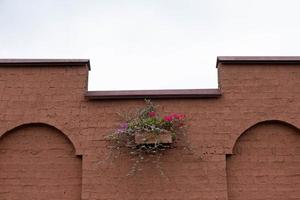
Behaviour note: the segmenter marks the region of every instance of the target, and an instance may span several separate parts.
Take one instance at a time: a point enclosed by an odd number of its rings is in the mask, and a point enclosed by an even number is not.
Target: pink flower
[[[170,122],[175,119],[180,121],[184,119],[186,117],[184,116],[186,115],[182,114],[175,113],[168,116],[166,116],[165,115],[164,120]]]
[[[170,116],[166,116],[165,115],[164,120],[170,122],[174,119],[173,118],[170,114]]]
[[[148,116],[152,118],[156,116],[156,113],[153,111],[152,111],[148,113]]]
[[[183,120],[185,117],[185,115],[183,114],[176,114],[172,115],[175,116],[173,117],[179,120]]]

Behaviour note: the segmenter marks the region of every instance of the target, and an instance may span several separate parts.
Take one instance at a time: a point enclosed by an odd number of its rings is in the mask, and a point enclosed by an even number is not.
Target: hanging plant
[[[179,134],[183,133],[185,126],[185,122],[186,118],[184,114],[179,113],[175,113],[165,116],[161,116],[156,110],[157,106],[153,104],[150,100],[145,100],[145,106],[141,108],[134,112],[130,112],[121,114],[124,120],[116,130],[115,130],[106,137],[111,143],[112,150],[113,149],[129,148],[130,155],[136,156],[136,164],[143,160],[146,155],[157,155],[157,160],[160,160],[161,152],[174,147]],[[134,166],[129,174],[133,174],[136,169],[136,166]]]
[[[176,113],[162,117],[157,113],[155,105],[149,100],[145,100],[146,106],[140,109],[134,113],[127,113],[123,114],[126,121],[121,124],[119,128],[114,131],[113,133],[109,134],[107,138],[111,141],[115,142],[119,147],[121,146],[128,147],[132,149],[142,150],[146,152],[153,153],[162,148],[164,149],[169,146],[175,141],[178,134],[183,130],[185,123],[185,115]]]

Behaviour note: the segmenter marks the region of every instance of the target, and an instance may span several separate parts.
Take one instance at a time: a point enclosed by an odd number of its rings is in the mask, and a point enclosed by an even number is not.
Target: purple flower
[[[128,128],[128,123],[124,123],[122,124],[121,124],[120,128],[125,130],[126,129]]]
[[[121,127],[117,129],[118,134],[119,133],[121,133],[125,132],[128,127],[128,123],[124,123],[119,126]]]

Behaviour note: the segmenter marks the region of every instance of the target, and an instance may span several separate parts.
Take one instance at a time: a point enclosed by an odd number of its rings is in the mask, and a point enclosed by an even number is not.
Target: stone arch
[[[299,189],[300,181],[299,175],[300,171],[300,129],[286,122],[275,120],[270,120],[257,123],[246,130],[239,136],[233,148],[232,155],[227,155],[226,160],[227,183],[228,189],[228,199],[231,200],[247,199],[251,200],[262,199],[277,200],[282,199],[286,200],[300,198],[300,193]]]
[[[75,148],[73,144],[66,135],[56,128],[47,124],[39,123],[33,123],[31,124],[25,124],[12,129],[3,134],[0,140],[0,199],[28,199],[37,200],[56,199],[79,200],[81,195],[82,173],[82,161],[81,157],[75,155]]]

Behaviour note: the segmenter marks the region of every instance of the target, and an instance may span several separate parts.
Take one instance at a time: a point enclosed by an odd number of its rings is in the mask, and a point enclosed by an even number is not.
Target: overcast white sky
[[[89,76],[89,90],[121,90],[144,89],[159,89],[216,88],[217,84],[216,57],[222,55],[233,56],[242,55],[257,56],[261,55],[268,56],[292,56],[299,55],[300,47],[300,0],[126,0],[4,0],[0,0],[0,58],[90,58],[92,69]]]

